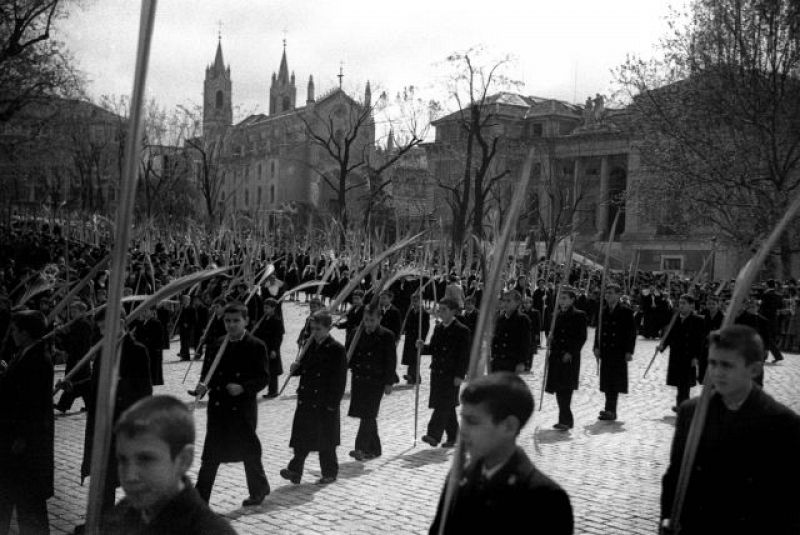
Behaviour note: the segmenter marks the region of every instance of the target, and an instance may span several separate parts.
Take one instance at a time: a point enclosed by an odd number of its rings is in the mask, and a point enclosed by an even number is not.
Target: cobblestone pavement
[[[229,518],[240,534],[272,533],[307,534],[427,533],[453,452],[418,442],[413,446],[414,389],[402,386],[383,400],[379,420],[384,456],[368,462],[355,462],[346,455],[353,446],[358,421],[346,417],[349,394],[343,402],[342,446],[337,449],[341,466],[339,481],[323,488],[312,484],[320,475],[316,454],[309,456],[302,485],[293,485],[278,476],[292,455],[288,444],[295,404],[296,378],[281,398],[259,401],[259,434],[264,450],[263,461],[273,491],[260,507],[242,508],[240,504],[247,494],[242,463],[221,466],[211,498],[211,508]],[[523,376],[536,394],[537,412],[521,434],[520,442],[539,468],[563,485],[571,497],[576,519],[576,534],[652,534],[657,521],[661,477],[665,469],[674,425],[674,389],[665,385],[666,357],[661,355],[644,381],[641,375],[654,350],[655,342],[639,339],[630,373],[631,393],[620,398],[619,420],[611,424],[595,419],[604,404],[589,343],[584,347],[580,389],[572,399],[576,426],[569,434],[553,430],[557,412],[554,396],[545,395],[541,412],[539,405],[543,352],[536,358],[534,374]],[[85,413],[73,412],[56,418],[56,495],[48,503],[53,533],[67,533],[84,518],[89,483],[81,487],[79,473],[85,422]],[[790,355],[780,364],[766,368],[766,390],[778,399],[800,412],[800,356]],[[193,387],[201,368],[195,363],[186,384],[181,384],[188,363],[176,360],[176,342],[164,358],[165,385],[156,387],[156,393],[170,393],[188,401],[185,389]],[[285,307],[287,333],[283,347],[284,368],[295,358],[295,341],[308,307],[289,303]],[[206,423],[205,405],[201,403],[195,414],[198,431],[197,458],[190,476],[196,476]],[[430,413],[427,408],[428,382],[421,386],[418,436],[424,434]],[[531,523],[535,522],[535,504],[531,504]],[[336,338],[343,339],[343,331],[335,331]],[[427,369],[429,356],[424,358],[423,369]],[[79,410],[80,399],[72,409]]]

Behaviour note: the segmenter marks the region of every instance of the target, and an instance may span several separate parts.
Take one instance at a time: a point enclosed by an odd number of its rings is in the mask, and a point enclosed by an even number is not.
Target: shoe
[[[428,444],[432,447],[434,447],[438,446],[438,440],[437,440],[432,437],[428,435],[425,435],[420,439],[424,442]]]
[[[599,420],[608,421],[612,421],[616,420],[616,414],[615,412],[607,411],[603,410],[605,411],[601,411],[600,415],[598,418]]]
[[[773,359],[773,363],[776,363],[780,361],[784,360],[784,357],[780,356],[782,357],[776,358]]]
[[[560,431],[566,431],[572,428],[570,425],[562,423],[558,423],[553,425],[553,428]]]
[[[349,456],[357,460],[358,461],[363,461],[365,457],[365,453],[360,450],[352,450],[349,452]]]
[[[242,507],[255,506],[260,505],[264,501],[265,497],[271,492],[268,490],[256,496],[250,496],[242,502]]]
[[[301,480],[302,475],[287,468],[285,469],[281,469],[279,473],[281,477],[289,481],[294,484],[299,484]]]
[[[327,476],[323,477],[322,477],[315,482],[316,485],[327,485],[332,483],[336,481],[337,479],[336,477]]]
[[[197,397],[197,391],[195,390],[187,390],[187,394],[188,394],[193,397]]]
[[[676,406],[672,406],[674,407],[671,407],[672,412],[677,413],[678,411],[678,407]]]
[[[364,453],[363,458],[363,460],[371,460],[381,456],[381,454],[377,453]]]
[[[456,443],[455,441],[449,441],[449,440],[441,444],[442,449],[443,448],[451,448],[455,447]]]
[[[278,397],[279,394],[277,393],[268,393],[261,396],[265,399],[272,399]]]
[[[78,525],[74,528],[73,535],[84,535],[86,529],[85,524],[80,524],[82,525]]]
[[[403,377],[403,379],[410,383],[411,381],[411,380],[408,374],[404,374]]]

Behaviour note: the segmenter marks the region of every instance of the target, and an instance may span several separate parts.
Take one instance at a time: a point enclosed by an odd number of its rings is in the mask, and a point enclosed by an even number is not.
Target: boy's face
[[[470,313],[475,310],[475,305],[472,301],[468,301],[466,302],[465,303],[465,310]]]
[[[246,325],[246,319],[242,314],[237,312],[238,313],[224,313],[224,321],[227,334],[232,337],[236,338],[242,336],[244,333]]]
[[[360,295],[353,295],[352,300],[353,305],[356,306],[361,306],[362,304],[362,296]]]
[[[439,315],[442,321],[448,324],[455,316],[455,311],[444,305],[440,305],[439,310]]]
[[[181,479],[191,465],[193,456],[193,446],[188,445],[173,459],[170,454],[169,446],[164,440],[152,433],[144,433],[132,436],[121,433],[117,436],[116,451],[120,483],[131,505],[138,510],[149,510],[169,500],[179,492]]]
[[[723,397],[735,398],[747,391],[752,381],[759,373],[761,369],[761,363],[754,363],[747,365],[743,356],[733,350],[718,348],[712,345],[709,351],[708,364],[708,372],[711,383]]]
[[[381,294],[379,298],[379,305],[382,307],[386,307],[390,305],[392,301],[391,297],[387,294]]]
[[[514,419],[510,417],[502,421],[495,423],[485,403],[473,404],[463,402],[461,412],[461,426],[460,431],[464,446],[469,454],[471,462],[482,459],[496,451],[510,441],[514,441],[516,436],[515,426],[510,422]]]
[[[688,301],[684,299],[679,299],[679,310],[680,314],[687,315],[693,311],[694,305]]]
[[[380,315],[376,313],[369,313],[363,315],[363,322],[365,330],[370,333],[374,332],[380,324]]]

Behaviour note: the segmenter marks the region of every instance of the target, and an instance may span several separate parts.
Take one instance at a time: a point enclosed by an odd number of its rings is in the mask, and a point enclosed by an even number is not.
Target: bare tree
[[[222,157],[229,134],[229,129],[213,133],[201,133],[202,109],[198,107],[192,108],[180,107],[185,141],[185,146],[189,151],[189,157],[193,162],[196,187],[205,205],[208,226],[214,228],[224,216],[224,205],[222,201],[224,182],[224,174],[221,163]]]
[[[677,234],[698,226],[720,236],[723,241],[745,250],[770,231],[786,204],[800,191],[800,115],[800,13],[797,2],[782,0],[767,2],[756,0],[698,0],[686,15],[672,14],[672,33],[661,42],[662,57],[652,61],[630,58],[618,71],[618,80],[632,103],[630,109],[636,114],[632,125],[640,143],[643,168],[659,179],[649,181],[641,188],[646,210],[661,227]],[[779,253],[785,277],[790,275],[790,258],[796,242],[788,231],[781,239]]]

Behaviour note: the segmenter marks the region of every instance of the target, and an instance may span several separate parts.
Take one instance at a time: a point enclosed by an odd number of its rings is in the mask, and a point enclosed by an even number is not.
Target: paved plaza
[[[358,463],[346,455],[353,447],[358,421],[347,417],[349,392],[342,403],[342,444],[337,450],[341,467],[338,482],[321,488],[313,483],[320,476],[316,453],[309,456],[302,484],[293,485],[278,476],[292,455],[288,445],[296,399],[297,379],[292,379],[283,397],[270,400],[259,398],[259,433],[264,449],[263,461],[273,491],[260,507],[241,508],[241,502],[247,495],[242,463],[221,466],[211,498],[211,508],[229,518],[239,533],[316,534],[427,533],[453,452],[419,442],[413,446],[414,390],[404,385],[383,400],[378,427],[383,444],[383,457]],[[659,514],[660,479],[665,470],[675,419],[671,410],[676,389],[665,386],[666,355],[660,356],[645,380],[641,377],[657,342],[639,339],[630,373],[631,394],[621,397],[617,423],[598,422],[597,415],[604,405],[589,341],[582,353],[581,388],[574,397],[575,428],[567,434],[552,429],[557,411],[554,396],[545,395],[543,409],[539,411],[543,350],[536,359],[534,373],[523,376],[535,393],[537,410],[518,440],[537,466],[567,489],[572,501],[578,534],[653,534]],[[85,418],[79,399],[70,414],[56,417],[56,495],[48,503],[52,533],[67,533],[84,520],[89,484],[79,485]],[[766,391],[800,412],[800,357],[790,354],[781,364],[766,366]],[[185,385],[181,383],[189,363],[176,359],[177,341],[165,355],[164,374],[166,384],[155,388],[156,393],[174,395],[190,401],[185,389],[195,386],[201,366],[195,362]],[[286,334],[283,345],[283,359],[286,370],[296,354],[296,339],[308,310],[305,305],[285,304]],[[429,416],[427,371],[420,392],[418,437],[424,434]],[[206,425],[205,403],[200,404],[195,414],[198,431],[196,461],[190,476],[196,476]],[[530,522],[535,525],[537,514],[535,504],[530,505]],[[343,341],[344,331],[335,329],[336,338]],[[423,357],[423,370],[427,370],[430,357]],[[55,377],[64,375],[60,365]]]

